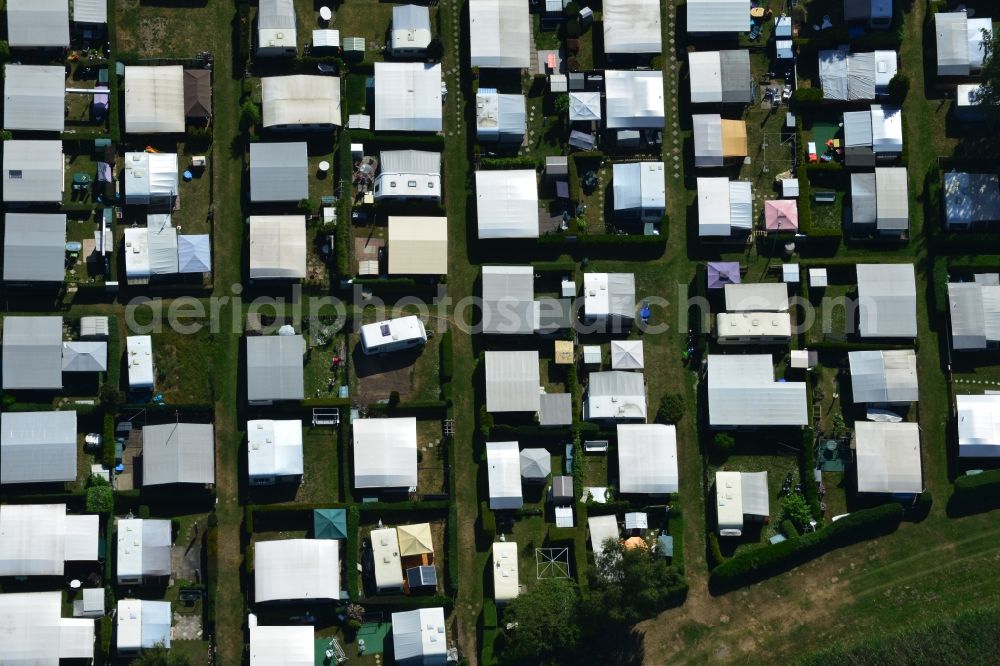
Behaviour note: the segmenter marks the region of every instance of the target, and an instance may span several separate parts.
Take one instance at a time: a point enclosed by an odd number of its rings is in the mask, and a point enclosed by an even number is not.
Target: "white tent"
[[[956,350],[983,350],[997,346],[1000,342],[1000,286],[986,275],[977,275],[975,282],[948,283],[949,312],[951,323],[951,347]]]
[[[504,604],[509,602],[519,595],[518,554],[517,545],[514,541],[493,542],[492,552],[494,591],[494,599],[497,604]]]
[[[643,344],[642,340],[613,340],[610,345],[611,353],[611,361],[612,369],[619,370],[641,370],[644,365],[644,361]]]
[[[271,626],[259,625],[251,621],[249,629],[249,638],[250,666],[315,666],[315,630],[313,626]]]
[[[119,584],[141,583],[147,577],[169,576],[172,572],[171,556],[172,536],[172,524],[170,520],[155,519],[118,518],[116,530],[116,576]]]
[[[485,356],[485,363],[487,411],[492,413],[509,412],[538,412],[540,404],[539,391],[540,381],[539,356],[537,351],[486,351]]]
[[[100,515],[67,515],[65,504],[0,504],[0,576],[63,576],[65,562],[96,562],[98,558],[98,542]]]
[[[519,509],[523,505],[518,444],[514,440],[504,442],[488,442],[486,446],[489,488],[489,505],[492,510]]]
[[[3,141],[3,155],[2,159],[3,171],[2,182],[4,202],[17,203],[58,203],[62,201],[64,190],[64,161],[61,140],[12,140]]]
[[[93,618],[62,618],[62,592],[56,591],[0,594],[0,663],[13,666],[46,665],[57,665],[64,660],[83,660],[88,663],[94,658],[95,623]]]
[[[660,0],[603,0],[604,51],[608,54],[633,54],[660,53],[662,49],[661,10]]]
[[[77,476],[77,416],[75,410],[55,411],[7,412],[0,414],[0,484],[65,482],[75,480]]]
[[[124,158],[125,165],[124,172],[125,204],[161,204],[170,205],[179,192],[179,174],[177,153],[126,152]]]
[[[598,557],[603,553],[605,542],[609,539],[613,539],[617,541],[620,537],[620,532],[617,520],[614,515],[604,515],[602,516],[592,516],[588,518],[588,524],[591,542],[591,547],[596,557]]]
[[[479,239],[510,238],[537,238],[539,234],[539,217],[537,184],[534,169],[513,170],[476,171],[476,187],[478,234]]]
[[[789,308],[788,285],[780,281],[772,283],[750,283],[724,284],[725,304],[726,312],[787,312]]]
[[[356,419],[352,422],[355,488],[412,488],[417,486],[417,444],[416,419],[412,417],[399,418],[382,418]]]
[[[804,382],[775,382],[773,360],[770,354],[725,355],[709,354],[708,359],[708,399],[710,426],[717,427],[806,425],[809,421],[806,400],[806,387]]]
[[[687,33],[707,33],[748,32],[750,24],[750,0],[687,0]]]
[[[210,273],[212,264],[211,259],[211,243],[209,235],[205,234],[197,235],[177,235],[177,272],[182,274],[197,273]]]
[[[441,132],[442,126],[441,64],[416,62],[375,62],[374,75],[375,131]]]
[[[898,423],[860,421],[855,423],[857,466],[857,488],[859,493],[890,493],[915,494],[923,491],[919,434],[919,426],[915,423],[904,422]]]
[[[10,48],[45,48],[66,47],[70,46],[69,29],[69,0],[10,0],[6,3],[7,25],[7,37]]]
[[[394,275],[443,275],[447,273],[448,255],[448,226],[446,217],[388,216],[388,272]]]
[[[249,273],[251,280],[270,279],[303,279],[306,275],[306,228],[305,217],[301,215],[284,215],[278,216],[267,215],[249,217],[250,237],[250,266]]]
[[[169,650],[171,642],[172,615],[170,602],[127,598],[118,600],[116,615],[116,652],[121,653],[135,653],[143,649],[151,648],[159,643]]]
[[[1000,457],[1000,395],[994,394],[985,395],[956,395],[959,457],[992,458]]]
[[[599,92],[578,91],[580,92],[569,92],[569,120],[572,122],[582,121],[583,122],[600,121],[602,116],[601,109],[601,96]]]
[[[445,628],[444,611],[440,606],[392,613],[392,630],[394,655],[397,665],[444,666],[447,661],[447,637]]]
[[[280,129],[325,129],[341,125],[341,93],[339,77],[316,75],[265,76],[261,79],[263,108],[262,123],[265,128]]]
[[[183,67],[177,66],[126,66],[124,75],[125,117],[126,132],[133,134],[170,133],[183,133],[185,129]]]
[[[857,264],[859,327],[861,337],[882,337],[915,338],[917,334],[916,303],[916,289],[914,268],[912,264],[883,264]]]
[[[484,68],[502,68],[523,69],[530,66],[530,56],[529,51],[531,27],[528,4],[520,0],[469,0],[469,24],[470,66]]]
[[[676,433],[676,426],[657,424],[617,424],[618,443],[619,491],[624,494],[664,494],[677,492],[679,487]]]
[[[263,419],[247,421],[248,450],[248,473],[252,483],[272,482],[277,479],[302,477],[303,471],[302,420],[275,420]]]
[[[629,71],[607,70],[605,74],[606,123],[608,129],[663,129],[665,114],[662,71]]]
[[[865,350],[848,352],[852,389],[852,398],[855,403],[896,404],[907,404],[919,400],[916,354],[913,350]]]
[[[270,541],[256,541],[254,556],[254,600],[258,603],[271,601],[340,600],[340,584],[339,539],[287,539]]]
[[[22,130],[60,132],[64,131],[66,73],[64,67],[50,66],[6,64],[4,68],[4,95],[3,128],[9,130]]]
[[[902,153],[903,147],[902,114],[902,108],[882,105],[872,105],[871,110],[873,151],[877,154],[895,154]]]

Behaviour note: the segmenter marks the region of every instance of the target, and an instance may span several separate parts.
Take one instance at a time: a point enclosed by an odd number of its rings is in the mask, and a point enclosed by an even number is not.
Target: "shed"
[[[976,228],[986,223],[1000,221],[1000,178],[995,174],[971,173],[949,171],[944,176],[943,196],[944,200],[945,224],[948,229],[965,229]]]
[[[545,483],[552,472],[551,463],[551,454],[545,448],[527,448],[520,451],[519,457],[520,465],[520,472],[522,479],[528,482],[537,483]]]
[[[848,352],[851,377],[852,399],[857,404],[908,404],[919,399],[916,355],[913,350],[867,350]]]
[[[181,133],[185,132],[185,104],[183,67],[179,65],[172,66],[126,66],[124,78],[125,112],[125,132],[132,134]]]
[[[109,331],[108,317],[104,316],[85,316],[80,319],[80,339],[95,338],[107,338]]]
[[[7,412],[0,414],[0,484],[37,483],[55,483],[77,480],[77,416],[75,410],[56,411]]]
[[[448,258],[447,217],[414,217],[388,216],[388,272],[393,275],[445,275],[448,271]]]
[[[416,609],[409,611],[392,613],[392,635],[394,654],[397,666],[444,666],[447,661],[447,639],[444,616],[444,611],[442,607]]]
[[[3,279],[7,282],[63,282],[65,277],[66,243],[66,214],[8,213],[5,215],[4,232],[3,263]]]
[[[614,370],[613,371],[591,372],[583,407],[583,416],[585,420],[638,421],[645,421],[647,414],[645,384],[643,375],[639,373]]]
[[[845,159],[845,165],[850,166],[869,167],[875,165],[875,155],[873,149],[871,110],[846,112],[843,115],[843,124]]]
[[[417,62],[376,62],[374,66],[374,86],[375,131],[418,132],[440,132],[442,128],[442,86],[441,65]]]
[[[53,664],[66,663],[78,660],[90,664],[94,658],[96,624],[93,616],[63,618],[62,590],[47,592],[11,592],[0,594],[0,624],[3,628],[4,641],[0,641],[0,664]],[[104,589],[100,589],[101,603],[103,608]],[[89,590],[84,590],[85,597]]]
[[[183,71],[185,118],[203,121],[208,121],[212,116],[212,93],[211,70],[207,69],[188,69]]]
[[[107,357],[107,341],[68,341],[63,343],[63,361],[62,366],[63,372],[106,372],[108,368]]]
[[[517,441],[507,441],[505,442],[487,442],[486,447],[489,492],[489,505],[491,510],[519,509],[523,505],[519,453]]]
[[[258,603],[267,602],[340,601],[340,583],[339,540],[329,539],[284,539],[268,541],[257,541],[254,547],[254,600]]]
[[[3,145],[3,201],[9,203],[54,203],[62,201],[64,189],[64,168],[61,140],[6,140]]]
[[[341,116],[341,90],[339,77],[319,75],[289,75],[287,76],[270,76],[261,78],[263,107],[262,120],[263,127],[272,129],[325,130],[342,125]]]
[[[984,395],[956,395],[957,408],[958,454],[960,458],[993,458],[1000,457],[1000,395],[994,394]]]
[[[909,225],[908,208],[907,169],[901,168],[876,168],[875,173],[876,201],[876,229],[882,233],[900,233],[906,231]]]
[[[166,649],[170,649],[172,618],[171,603],[166,601],[154,601],[143,599],[124,598],[118,600],[116,616],[116,653],[121,654],[133,654],[160,644]]]
[[[616,321],[629,322],[635,318],[636,302],[635,277],[633,273],[584,273],[584,317],[589,321],[598,323]]]
[[[540,401],[538,414],[539,418],[539,425],[544,426],[563,426],[572,424],[572,395],[568,393],[546,393],[539,396]]]
[[[634,71],[606,70],[604,74],[605,85],[606,123],[607,129],[663,129],[665,120],[662,71]]]
[[[519,595],[518,549],[516,542],[494,542],[492,546],[493,577],[494,587],[494,600],[499,606],[508,603]]]
[[[259,419],[247,421],[247,432],[248,446],[247,451],[249,480],[252,485],[266,485],[282,481],[300,482],[303,472],[303,444],[301,420],[281,420]]]
[[[313,626],[281,626],[259,625],[251,620],[249,628],[249,652],[250,666],[314,666],[316,657],[315,630]]]
[[[295,55],[297,48],[296,14],[293,0],[260,0],[257,14],[258,18],[258,34],[256,54],[263,57],[270,56]]]
[[[643,343],[641,339],[638,340],[613,340],[610,345],[611,353],[611,363],[612,369],[619,370],[641,370],[644,365]]]
[[[530,45],[531,25],[528,5],[521,0],[470,0],[468,9],[469,23],[470,67],[486,68],[525,69],[530,66]]]
[[[951,344],[953,350],[985,350],[1000,346],[1000,287],[997,283],[996,276],[977,275],[974,282],[948,283],[949,312],[951,321]]]
[[[179,179],[178,158],[176,153],[126,152],[124,158],[124,184],[126,205],[153,205],[171,210],[179,191]]]
[[[251,202],[298,202],[309,197],[307,142],[260,143],[255,142],[250,144],[250,180]]]
[[[603,6],[604,50],[606,54],[659,54],[662,50],[662,40],[660,0],[605,0]]]
[[[737,50],[709,51],[693,51],[688,54],[692,104],[709,103],[713,104],[724,103],[749,104],[753,99],[754,85],[750,69],[749,50]]]
[[[573,488],[573,477],[564,475],[553,476],[548,496],[550,501],[556,504],[562,504],[572,502],[574,497]]]
[[[407,586],[411,594],[418,591],[427,590],[432,591],[436,589],[438,583],[436,570],[434,566],[424,565],[411,567],[406,569],[405,574]]]
[[[530,266],[482,266],[482,332],[488,334],[532,334],[534,330],[534,269]]]
[[[526,99],[524,95],[499,93],[495,88],[480,88],[476,93],[477,138],[481,141],[519,144],[523,141],[527,125]]]
[[[340,31],[333,29],[312,29],[312,50],[315,51],[339,50],[341,46],[340,35]]]
[[[380,156],[380,170],[374,182],[374,197],[377,201],[386,199],[403,201],[414,200],[441,201],[441,153],[412,150],[399,150],[397,151],[381,151]]]
[[[886,156],[892,157],[901,154],[903,149],[902,112],[899,107],[884,105],[872,105],[871,109],[872,129],[872,140],[873,150],[877,157]]]
[[[172,536],[172,525],[170,520],[154,519],[118,518],[116,522],[116,580],[119,585],[140,584],[154,578],[170,576],[172,572],[171,556]]]
[[[877,215],[876,178],[875,173],[852,173],[850,177],[851,187],[851,225],[876,225]]]
[[[533,169],[476,171],[476,194],[478,239],[513,238],[537,238],[539,234],[539,214],[536,176]]]
[[[918,424],[905,422],[897,423],[860,421],[855,423],[857,466],[857,488],[859,493],[919,494],[923,491],[919,431]]]
[[[147,335],[127,336],[126,341],[126,348],[128,375],[129,389],[133,391],[152,391],[154,384],[154,362],[152,350],[152,337]]]
[[[916,303],[916,289],[914,268],[912,264],[883,264],[857,264],[859,325],[860,335],[864,338],[915,338],[917,334]]]
[[[304,381],[303,358],[305,347],[305,341],[301,335],[249,336],[246,341],[247,347],[247,396],[250,403],[268,403],[281,400],[302,400],[304,396]]]
[[[97,515],[67,515],[66,504],[0,504],[0,576],[64,576],[66,562],[85,562],[96,563],[98,559],[99,528],[101,517]]]
[[[413,56],[425,54],[432,38],[429,10],[427,6],[409,4],[393,6],[390,42],[389,46],[391,53],[395,56]]]
[[[804,382],[775,381],[773,360],[770,354],[720,355],[711,353],[707,359],[709,423],[713,427],[800,426],[809,424],[806,395],[806,387]]]
[[[143,486],[182,483],[211,485],[215,483],[215,459],[214,430],[212,424],[172,423],[160,425],[147,426],[143,427],[142,478]]]
[[[624,217],[637,217],[642,220],[652,220],[659,221],[663,216],[666,205],[664,162],[632,162],[613,164],[613,197],[615,214]]]
[[[397,418],[375,418],[355,419],[352,424],[355,487],[360,489],[369,488],[416,488],[418,482],[417,463],[417,436],[416,419],[412,417]]]
[[[6,4],[7,38],[10,48],[65,48],[70,45],[69,28],[69,0],[10,0]]]
[[[687,7],[687,33],[734,33],[749,32],[751,0],[688,0]]]
[[[7,130],[18,130],[60,132],[64,131],[66,73],[64,67],[56,66],[8,64],[4,66],[4,96],[3,127]]]
[[[306,278],[306,228],[305,217],[301,215],[266,215],[249,217],[250,246],[249,251],[249,275],[251,280],[294,280]]]
[[[2,369],[4,390],[57,390],[62,388],[62,316],[6,316],[3,321]]]
[[[659,495],[678,492],[678,474],[676,430],[674,425],[652,424],[617,424],[618,444],[619,490],[622,494],[650,494]]]
[[[312,538],[317,539],[348,539],[347,509],[313,509],[313,533]]]

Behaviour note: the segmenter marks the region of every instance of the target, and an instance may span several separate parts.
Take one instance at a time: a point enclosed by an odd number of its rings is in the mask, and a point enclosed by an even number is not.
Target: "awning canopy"
[[[794,231],[798,229],[798,221],[797,200],[781,199],[779,200],[766,200],[764,204],[765,222],[765,228],[769,231]]]
[[[347,539],[347,513],[345,509],[315,509],[313,512],[313,539]]]
[[[738,262],[708,262],[707,267],[708,289],[719,289],[728,284],[741,284],[741,278],[740,266]]]

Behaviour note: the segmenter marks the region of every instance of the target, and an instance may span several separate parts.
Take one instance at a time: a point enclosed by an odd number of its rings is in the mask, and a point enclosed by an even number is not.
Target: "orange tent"
[[[643,549],[647,549],[648,547],[645,541],[641,537],[637,536],[633,536],[623,541],[623,546],[628,550],[639,548]]]

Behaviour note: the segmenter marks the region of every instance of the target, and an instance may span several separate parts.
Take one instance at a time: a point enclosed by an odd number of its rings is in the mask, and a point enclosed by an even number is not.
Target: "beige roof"
[[[133,134],[164,133],[180,133],[185,131],[184,116],[184,97],[183,66],[127,66],[124,74],[126,132]]]
[[[400,555],[403,557],[420,555],[433,553],[433,545],[431,531],[429,522],[411,525],[401,525],[396,528],[398,538]]]
[[[730,120],[722,119],[722,129],[723,157],[739,157],[748,155],[748,143],[746,125],[744,121],[740,120]]]
[[[263,127],[311,125],[341,125],[341,93],[339,77],[313,75],[268,76],[262,79]]]
[[[304,215],[285,215],[283,216],[251,216],[249,220],[250,234],[250,279],[300,279],[306,276],[306,227]]]
[[[388,222],[388,269],[390,274],[419,275],[442,275],[447,273],[448,267],[447,217],[412,217],[390,216]]]

